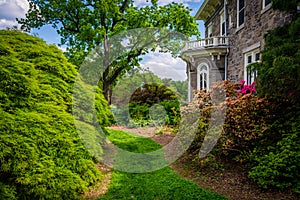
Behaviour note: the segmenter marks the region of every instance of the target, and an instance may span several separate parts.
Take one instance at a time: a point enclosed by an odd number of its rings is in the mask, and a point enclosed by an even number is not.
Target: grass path
[[[227,199],[219,194],[216,194],[208,190],[200,188],[194,183],[180,177],[169,167],[164,168],[154,172],[138,174],[128,173],[113,170],[112,173],[111,181],[108,186],[108,191],[99,199],[106,200],[118,200],[122,199],[127,200],[131,199],[142,200],[187,200],[192,199],[215,200]],[[138,137],[132,134],[117,130],[109,130],[109,138],[111,142],[123,149],[137,153],[153,151],[161,147],[159,144],[148,138]]]

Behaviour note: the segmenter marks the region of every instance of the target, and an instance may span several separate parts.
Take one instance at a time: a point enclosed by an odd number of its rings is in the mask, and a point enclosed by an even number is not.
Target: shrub
[[[151,84],[146,84],[141,88],[135,90],[130,99],[129,106],[129,112],[130,116],[134,121],[138,122],[138,121],[142,122],[146,124],[154,118],[155,119],[162,122],[166,123],[162,125],[171,125],[175,126],[178,125],[180,117],[180,104],[174,91],[163,85]],[[153,108],[152,116],[150,116],[150,110],[155,104],[162,106],[163,109],[158,108],[160,107]],[[166,116],[162,116],[163,113]]]
[[[300,177],[299,173],[300,165],[300,125],[300,117],[298,120],[293,122],[292,120],[287,121],[283,126],[285,129],[280,128],[278,131],[283,138],[274,145],[267,147],[269,151],[264,154],[261,151],[258,156],[257,154],[254,159],[258,163],[250,170],[249,177],[257,181],[258,184],[264,188],[275,187],[282,189],[293,188],[296,193],[300,193]]]
[[[297,19],[290,24],[280,27],[279,27],[272,31],[270,31],[266,37],[266,43],[265,48],[262,54],[262,62],[255,65],[259,74],[258,78],[257,83],[258,94],[263,97],[266,96],[269,98],[286,100],[293,101],[297,103],[300,96],[300,71],[299,67],[300,63],[300,50],[299,46],[300,40],[300,18]],[[283,109],[287,108],[285,105]]]
[[[201,109],[201,114],[199,122],[199,130],[193,145],[191,147],[192,152],[200,148],[211,122],[211,112],[213,108],[220,111],[226,112],[225,122],[223,128],[223,132],[215,149],[214,152],[218,154],[242,161],[246,158],[239,157],[244,154],[241,152],[247,152],[253,150],[256,145],[257,141],[261,139],[263,135],[263,130],[267,129],[266,122],[269,111],[268,102],[266,99],[256,97],[252,93],[246,94],[242,96],[238,93],[239,89],[243,87],[243,84],[232,84],[227,81],[218,83],[213,86],[211,91],[196,91],[196,95],[194,101],[196,106]],[[226,93],[226,100],[216,105],[212,105],[212,98],[216,99],[219,96],[224,96],[221,92]],[[210,127],[214,129],[218,127]]]
[[[53,45],[47,45],[42,40],[17,31],[0,30],[0,37],[0,126],[0,192],[0,199],[77,199],[81,193],[98,180],[99,173],[92,160],[91,156],[83,146],[74,126],[74,120],[71,114],[72,108],[72,88],[77,73],[74,65],[69,64],[59,49]],[[100,102],[104,108],[106,102]],[[106,118],[101,122],[106,123]],[[102,113],[103,116],[110,113]],[[90,126],[87,122],[85,126]]]
[[[278,102],[284,103],[280,100],[276,101],[273,99],[269,99],[256,96],[252,93],[244,94],[239,94],[238,91],[244,84],[231,84],[225,81],[224,88],[220,82],[213,86],[211,91],[195,91],[195,97],[193,101],[189,106],[191,111],[197,108],[202,110],[198,126],[198,131],[193,142],[188,151],[191,154],[197,156],[209,128],[216,131],[220,131],[218,127],[210,126],[211,120],[211,112],[213,108],[220,111],[226,109],[226,117],[222,133],[216,145],[208,157],[198,161],[199,166],[205,166],[209,165],[210,167],[219,166],[216,162],[220,160],[228,159],[237,161],[246,165],[249,169],[249,177],[254,179],[261,187],[265,188],[276,187],[282,189],[293,188],[295,192],[299,192],[299,177],[298,173],[300,157],[300,148],[299,131],[300,125],[299,110],[291,105],[289,101],[285,101],[287,109],[283,110],[278,108]],[[221,94],[225,88],[226,94],[232,96],[226,97],[226,101],[217,105],[212,105],[212,100],[213,94]]]
[[[300,52],[299,48],[300,36],[300,20],[299,15],[294,15],[294,19],[291,23],[268,32],[266,39],[266,44],[262,56],[262,62],[255,65],[258,71],[257,90],[260,97],[267,98],[270,104],[269,113],[271,116],[267,122],[268,128],[264,132],[263,140],[260,140],[251,157],[253,164],[249,176],[258,182],[258,184],[264,188],[276,187],[282,189],[292,188],[296,192],[300,193],[300,185],[298,172],[299,170],[299,156],[300,152],[299,143],[299,126],[300,106],[299,102],[300,94],[300,84],[299,80],[300,72],[299,68],[300,62]],[[273,5],[276,9],[285,10],[291,10],[295,11],[298,1],[296,0],[285,2],[274,0]]]

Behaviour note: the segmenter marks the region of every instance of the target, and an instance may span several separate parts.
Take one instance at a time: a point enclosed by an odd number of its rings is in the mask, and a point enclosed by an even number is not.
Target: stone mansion
[[[205,23],[205,38],[200,40],[190,41],[186,44],[182,51],[180,56],[187,64],[186,68],[188,79],[188,99],[191,100],[193,96],[193,90],[206,88],[209,89],[212,84],[217,81],[229,79],[234,82],[244,79],[249,84],[253,82],[257,75],[255,71],[247,68],[247,65],[254,62],[259,62],[261,59],[261,52],[264,47],[264,37],[267,31],[290,22],[293,19],[291,14],[278,11],[272,9],[272,4],[271,0],[205,0],[195,16],[196,20],[203,20]]]

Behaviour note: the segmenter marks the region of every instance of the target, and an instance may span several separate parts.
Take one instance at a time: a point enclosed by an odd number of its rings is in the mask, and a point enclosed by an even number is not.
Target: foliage
[[[157,116],[152,116],[152,117],[165,121],[165,125],[178,125],[180,117],[180,104],[177,99],[175,92],[171,90],[171,89],[164,85],[152,84],[145,84],[145,85],[135,90],[130,99],[129,104],[129,111],[130,117],[134,120],[140,120],[144,121],[151,120],[151,116],[149,114],[150,110],[153,106],[157,104],[163,107],[163,110],[154,107],[153,113]],[[165,110],[165,116],[159,115]]]
[[[77,73],[74,65],[68,63],[62,52],[55,45],[47,45],[41,40],[17,31],[1,30],[0,35],[0,117],[0,142],[0,199],[75,199],[99,178],[99,172],[94,166],[91,156],[83,146],[74,125],[74,120],[71,114],[72,108],[72,88]],[[102,95],[102,102],[96,104],[105,106]]]
[[[222,110],[226,109],[226,117],[223,132],[218,141],[210,156],[199,162],[200,166],[206,159],[215,162],[219,159],[229,159],[237,161],[244,164],[249,170],[249,177],[253,179],[262,187],[268,189],[272,188],[287,189],[292,189],[299,194],[299,157],[300,153],[299,144],[299,121],[300,111],[299,97],[300,85],[299,80],[300,53],[299,49],[300,35],[300,19],[298,17],[290,24],[275,29],[269,32],[266,37],[266,44],[262,56],[262,62],[253,64],[258,72],[258,77],[255,85],[244,85],[244,81],[237,84],[229,84],[225,82],[226,97],[226,101],[218,105],[217,108],[212,105],[210,96],[213,92],[198,91],[190,109],[200,108],[202,112],[199,123],[199,130],[191,147],[188,152],[194,154],[199,150],[209,128],[213,130],[214,127],[209,127],[213,119],[211,119],[211,110],[214,109]],[[277,7],[281,4],[283,10],[288,10],[295,5],[296,1],[273,1],[273,6]]]
[[[300,97],[300,71],[299,67],[300,63],[300,18],[297,19],[291,23],[291,24],[276,28],[276,29],[268,33],[266,39],[266,43],[265,48],[263,52],[262,57],[263,62],[257,64],[257,68],[259,76],[257,82],[258,95],[263,96],[267,96],[273,99],[279,99],[297,102]]]
[[[272,0],[272,6],[275,10],[276,9],[283,11],[292,11],[296,12],[297,10],[297,5],[300,5],[300,1],[298,0],[291,0],[287,1],[277,0]]]
[[[147,199],[151,200],[157,199],[161,200],[186,199],[226,199],[225,197],[211,192],[205,189],[199,188],[195,183],[181,178],[176,173],[175,174],[169,166],[154,172],[139,174],[119,172],[120,171],[113,171],[112,178],[107,192],[101,199],[140,199]],[[109,130],[109,139],[115,144],[122,149],[138,153],[153,151],[160,148],[160,145],[148,138],[144,138],[138,137],[132,134],[119,131]]]
[[[272,105],[269,110],[271,117],[267,124],[269,128],[264,131],[265,138],[256,148],[251,158],[255,163],[250,172],[250,177],[257,181],[259,185],[265,188],[276,187],[282,189],[292,188],[296,192],[300,193],[299,187],[300,183],[298,174],[293,171],[299,170],[299,126],[300,106],[299,101],[300,95],[299,79],[300,73],[299,69],[300,61],[300,53],[299,49],[300,39],[300,19],[298,16],[293,22],[282,27],[279,27],[269,32],[266,38],[266,42],[265,49],[262,54],[263,61],[256,65],[258,72],[258,79],[257,84],[258,94],[262,97],[267,97],[269,101]],[[272,6],[285,10],[293,7],[300,1],[280,2],[274,1]]]
[[[198,126],[198,130],[194,140],[188,151],[193,154],[200,151],[199,150],[209,130],[217,133],[222,127],[222,133],[210,156],[199,161],[200,165],[216,165],[215,161],[222,159],[231,159],[239,162],[248,164],[251,160],[250,157],[259,143],[264,150],[272,141],[278,141],[278,137],[274,137],[275,134],[265,135],[265,131],[270,128],[268,125],[271,120],[272,115],[270,111],[272,104],[266,99],[255,96],[251,93],[242,96],[237,92],[244,86],[243,82],[235,84],[233,84],[228,81],[219,82],[212,86],[212,90],[209,91],[203,90],[195,92],[195,97],[189,106],[189,110],[200,109],[201,113]],[[220,112],[226,111],[224,125],[220,127],[214,125],[214,120],[221,120],[220,118],[212,119],[211,113],[213,109]],[[222,96],[225,91],[226,95],[226,100],[217,104],[213,104],[212,99],[216,100],[218,96]],[[209,163],[205,162],[208,159],[215,162]]]
[[[173,2],[164,6],[159,6],[157,0],[153,0],[143,7],[136,7],[133,0],[103,0],[99,1],[85,0],[76,0],[60,2],[53,0],[48,1],[42,0],[30,0],[30,7],[25,19],[18,19],[18,22],[22,25],[22,29],[28,31],[32,28],[38,28],[48,24],[52,25],[62,37],[61,43],[68,45],[67,54],[72,62],[80,65],[90,51],[96,48],[97,54],[103,59],[99,66],[106,67],[101,76],[103,93],[110,104],[110,94],[113,86],[117,80],[125,71],[129,70],[138,65],[140,60],[139,56],[151,51],[155,51],[159,45],[163,52],[170,50],[170,42],[178,51],[181,47],[178,44],[179,38],[171,38],[169,33],[160,32],[158,37],[154,32],[147,33],[143,32],[130,40],[131,45],[139,48],[133,48],[114,60],[109,60],[114,48],[120,49],[124,49],[124,45],[122,45],[122,39],[128,39],[126,31],[139,28],[160,28],[178,32],[188,37],[199,34],[195,20],[190,14],[190,10],[181,3],[179,4]],[[121,40],[115,39],[109,40],[114,36],[124,32],[124,36]],[[117,41],[119,44],[112,44]]]
[[[188,89],[188,82],[187,80],[183,81],[176,81],[172,80],[171,82],[170,80],[170,85],[174,87],[178,93],[179,95],[178,99],[182,101],[187,101],[188,92],[187,87]]]
[[[284,137],[273,146],[269,146],[269,151],[264,154],[261,151],[259,155],[255,156],[255,161],[259,164],[252,168],[249,174],[250,177],[257,181],[258,184],[264,188],[275,187],[282,189],[293,188],[296,193],[300,193],[300,177],[298,172],[300,168],[300,128],[300,120],[299,115],[295,122],[292,118],[284,124],[281,125],[280,129],[278,129],[278,133]]]
[[[124,76],[120,77],[116,85],[113,90],[112,95],[112,105],[113,105],[119,108],[122,107],[127,104],[130,100],[130,96],[134,93],[135,89],[140,87],[145,84],[152,84],[156,83],[159,84],[163,84],[162,80],[156,75],[150,71],[148,70],[135,68],[127,72]]]
[[[235,160],[246,165],[249,169],[249,177],[257,181],[258,184],[264,188],[276,187],[282,189],[293,188],[295,192],[299,192],[299,177],[296,170],[299,169],[299,155],[300,151],[299,146],[299,110],[295,110],[293,106],[287,102],[285,102],[286,109],[283,111],[277,107],[283,108],[278,104],[281,100],[275,102],[269,99],[256,96],[252,93],[245,94],[241,97],[237,92],[243,85],[243,83],[231,84],[225,81],[225,87],[220,88],[218,83],[213,87],[211,91],[196,91],[195,98],[192,104],[189,105],[191,110],[198,108],[202,111],[199,122],[198,131],[192,144],[188,150],[190,154],[195,154],[200,148],[209,128],[213,131],[214,127],[210,127],[212,109],[216,109],[220,111],[226,109],[226,116],[222,134],[219,139],[215,147],[209,156],[198,162],[199,166],[205,166],[209,165],[211,167],[218,166],[217,161],[227,159]],[[226,88],[227,97],[230,93],[232,95],[226,98],[225,102],[216,106],[212,106],[212,90],[224,90]]]

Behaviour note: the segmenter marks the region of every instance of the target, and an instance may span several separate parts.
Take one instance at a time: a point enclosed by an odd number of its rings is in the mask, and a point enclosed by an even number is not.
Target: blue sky
[[[182,80],[186,79],[185,68],[185,63],[181,60],[179,58],[175,59],[170,56],[172,55],[162,55],[158,53],[153,53],[146,56],[143,63],[142,61],[142,66],[148,68],[158,75],[162,77],[168,78],[172,78],[176,80]],[[7,27],[18,26],[18,25],[15,19],[25,17],[25,14],[28,9],[28,4],[27,0],[0,0],[0,29],[4,29]],[[49,44],[57,44],[60,42],[60,38],[54,29],[50,26],[45,26],[39,29],[32,30],[32,33],[36,34],[41,38],[45,40]],[[169,3],[174,2],[182,3],[192,9],[191,15],[194,16],[204,0],[159,0],[159,5],[164,5]],[[147,5],[146,0],[135,0],[135,5],[139,6]],[[198,21],[200,31],[202,36],[204,35],[204,27],[202,21]],[[160,70],[163,66],[164,70]],[[171,74],[174,77],[170,77]]]

